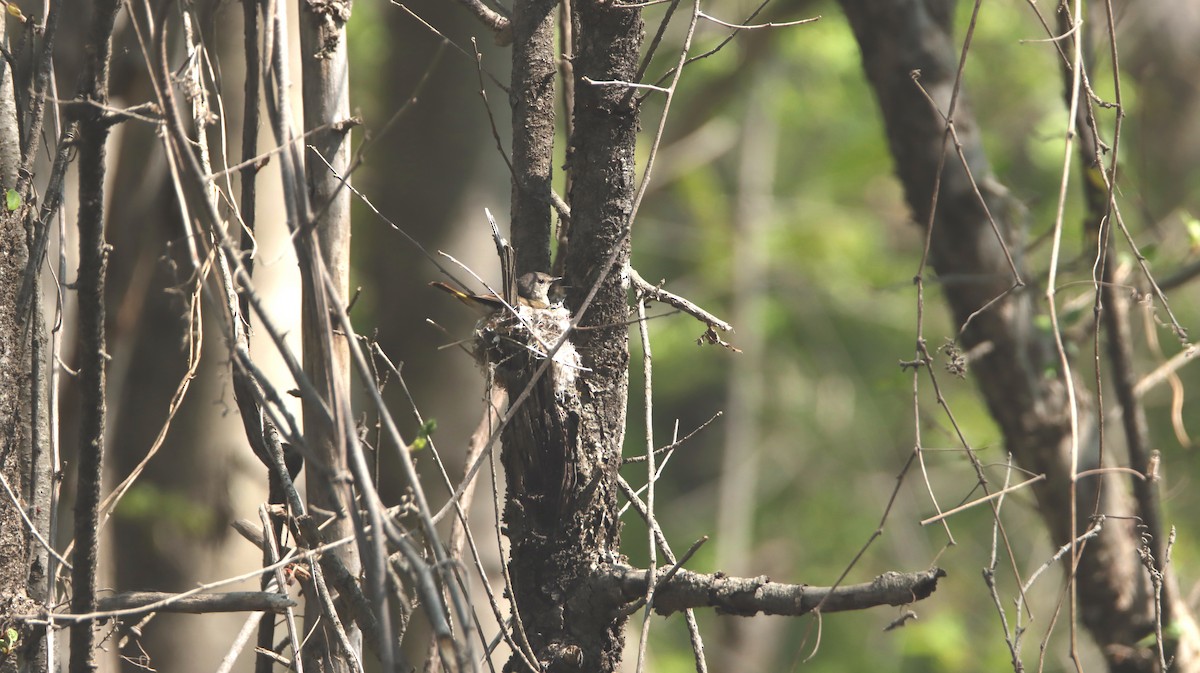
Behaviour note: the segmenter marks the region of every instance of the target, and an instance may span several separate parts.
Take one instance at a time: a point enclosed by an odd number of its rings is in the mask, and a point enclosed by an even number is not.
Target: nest
[[[573,393],[577,373],[581,370],[580,357],[572,342],[564,337],[568,332],[571,323],[569,311],[560,304],[545,309],[522,306],[515,306],[515,313],[507,310],[498,312],[481,320],[476,326],[475,356],[482,366],[495,367],[502,383],[512,392],[516,392],[512,384],[526,381],[537,372],[545,360],[552,358],[549,375],[556,396],[560,399]]]

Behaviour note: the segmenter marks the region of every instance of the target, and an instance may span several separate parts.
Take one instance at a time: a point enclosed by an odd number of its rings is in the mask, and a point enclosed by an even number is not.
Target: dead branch
[[[460,3],[479,19],[479,21],[494,32],[496,45],[507,46],[513,42],[513,31],[510,19],[483,4],[480,0],[459,0]]]
[[[287,596],[273,592],[251,591],[199,594],[173,599],[174,594],[167,592],[134,591],[120,593],[99,599],[97,607],[100,612],[120,610],[130,610],[147,606],[147,611],[192,614],[223,612],[262,612],[283,613],[290,607],[294,607],[298,604]]]
[[[939,579],[946,576],[946,572],[937,566],[925,571],[909,573],[889,571],[866,583],[840,586],[836,588],[774,582],[768,577],[730,577],[721,573],[703,574],[681,569],[667,582],[656,588],[653,608],[663,616],[690,608],[713,607],[718,613],[752,617],[757,614],[795,616],[809,613],[819,606],[822,613],[858,610],[885,605],[897,606],[905,605],[927,598],[936,590]],[[596,589],[611,595],[616,603],[623,604],[643,598],[647,592],[648,578],[645,570],[622,565],[611,565],[603,568],[595,579]]]
[[[640,295],[653,300],[670,305],[692,316],[710,327],[715,327],[727,332],[733,332],[732,325],[701,308],[689,300],[669,292],[658,286],[653,285],[640,276],[637,271],[630,267],[629,276],[634,288]]]

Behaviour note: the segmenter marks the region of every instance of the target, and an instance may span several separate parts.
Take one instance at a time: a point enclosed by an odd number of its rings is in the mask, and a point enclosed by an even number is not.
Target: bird
[[[549,293],[553,284],[560,279],[538,270],[521,275],[516,282],[516,305],[525,306],[537,309],[545,309],[551,306]],[[479,313],[486,315],[504,310],[506,304],[496,294],[470,294],[439,281],[433,281],[429,285],[450,294]]]

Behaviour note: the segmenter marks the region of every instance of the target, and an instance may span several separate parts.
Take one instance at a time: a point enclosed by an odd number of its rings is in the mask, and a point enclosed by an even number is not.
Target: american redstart
[[[529,272],[519,277],[516,282],[516,304],[539,309],[549,308],[551,304],[549,292],[553,283],[561,279],[542,272]],[[505,306],[503,301],[494,294],[477,295],[470,294],[439,281],[432,281],[430,285],[452,295],[460,301],[481,313],[488,314],[503,310]]]

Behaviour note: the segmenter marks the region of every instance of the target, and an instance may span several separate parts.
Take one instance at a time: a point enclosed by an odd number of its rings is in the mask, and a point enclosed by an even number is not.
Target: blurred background
[[[677,552],[710,535],[688,567],[826,586],[835,582],[879,525],[915,442],[914,418],[920,418],[929,485],[944,510],[972,497],[975,477],[926,382],[914,398],[913,376],[898,364],[914,357],[917,273],[924,238],[909,217],[852,34],[834,2],[777,1],[748,22],[757,2],[716,0],[704,10],[724,21],[758,23],[823,17],[809,26],[743,31],[716,54],[687,66],[674,102],[649,192],[633,231],[633,266],[645,277],[731,321],[738,352],[695,344],[703,326],[659,307],[650,325],[654,351],[654,435],[660,447],[723,414],[678,449],[657,485],[658,518]],[[350,23],[351,106],[364,122],[353,134],[366,159],[353,181],[385,217],[429,249],[449,252],[489,280],[498,277],[484,207],[505,224],[510,187],[488,115],[509,147],[508,97],[489,77],[507,82],[509,55],[459,3],[431,0],[360,2]],[[882,532],[845,580],[861,583],[886,570],[915,571],[937,564],[949,571],[933,598],[913,607],[920,619],[885,633],[900,609],[791,619],[699,615],[713,671],[1003,671],[1012,665],[981,573],[992,555],[991,512],[979,507],[949,520],[957,545],[949,548],[944,528],[918,525],[935,511],[923,478],[915,469],[901,483]],[[203,341],[205,357],[150,469],[118,509],[107,553],[110,583],[121,589],[178,590],[254,568],[258,553],[228,528],[233,518],[255,518],[266,478],[240,433],[220,334]],[[144,457],[167,418],[170,397],[185,378],[189,323],[172,259],[182,231],[153,128],[125,123],[112,138],[110,304],[110,441],[114,482]],[[1115,0],[1125,112],[1119,197],[1130,232],[1160,283],[1199,261],[1200,214],[1200,4]],[[454,474],[483,408],[484,379],[468,355],[448,344],[470,337],[474,316],[426,285],[442,276],[404,237],[360,203],[355,204],[353,321],[398,364],[420,414],[439,421],[433,440]],[[1029,223],[1027,258],[1044,286],[1067,118],[1055,53],[1029,5],[986,3],[966,65],[965,86],[998,179],[1026,203]],[[1184,595],[1193,597],[1198,566],[1194,403],[1185,395],[1199,383],[1193,367],[1144,393],[1155,447],[1163,451],[1166,522],[1180,529],[1173,557]],[[158,671],[213,671],[241,620],[163,616],[146,626],[142,645]],[[1074,184],[1067,208],[1060,300],[1079,335],[1076,366],[1090,367],[1091,264],[1078,222],[1082,212]],[[1004,483],[1005,450],[970,381],[939,370],[943,394],[995,484]],[[256,282],[287,326],[300,288],[282,223],[263,216]],[[202,22],[225,87],[241,90],[241,6],[215,2]],[[1053,553],[1026,493],[1006,499],[1003,514],[1018,567],[1027,576]],[[133,105],[151,98],[140,55],[126,22],[113,73],[114,105]],[[694,671],[684,620],[676,615],[651,629],[651,671]],[[1144,376],[1183,348],[1148,307],[1134,318],[1140,373]],[[1037,584],[1030,630],[1039,641],[1050,628],[1062,581],[1057,567]],[[626,455],[644,453],[640,362],[634,352]],[[924,337],[935,347],[956,336],[931,283]],[[1200,325],[1197,290],[1183,278],[1167,292],[1184,327]],[[646,562],[646,526],[627,512],[623,545],[633,564]],[[684,26],[677,19],[648,71],[653,81],[676,60]],[[399,384],[385,390],[408,438],[419,425]],[[730,29],[701,21],[693,53],[713,49]],[[1102,99],[1115,97],[1111,69],[1098,57],[1090,83]],[[643,106],[643,129],[654,129],[663,101],[650,95]],[[491,495],[478,497],[475,513],[485,531],[493,515]],[[67,48],[58,64],[61,81],[72,81],[78,66]],[[1071,668],[1062,648],[1050,648],[1045,670]],[[429,457],[421,456],[435,502],[444,500]],[[650,35],[666,10],[658,4],[643,11]],[[1088,34],[1093,53],[1107,55],[1107,37]],[[1102,111],[1103,138],[1111,143],[1112,111]],[[628,466],[627,480],[644,483],[644,466]],[[259,189],[276,189],[273,168],[267,166]],[[65,428],[72,426],[70,386],[64,393]],[[1134,256],[1122,240],[1115,247],[1126,268]],[[494,539],[487,546],[493,571],[499,558]],[[472,39],[476,37],[484,74],[477,72]],[[270,347],[258,343],[255,357],[270,358]],[[240,137],[232,110],[228,137]]]

